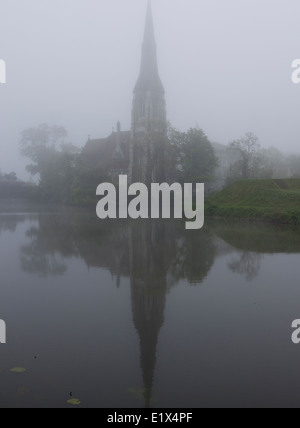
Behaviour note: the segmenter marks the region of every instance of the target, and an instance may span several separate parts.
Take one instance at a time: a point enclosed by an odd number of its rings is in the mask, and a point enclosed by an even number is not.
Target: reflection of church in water
[[[51,217],[40,215],[38,227],[31,226],[27,233],[31,241],[21,248],[21,257],[22,269],[26,272],[44,277],[64,275],[67,269],[64,259],[71,257],[80,257],[89,268],[104,268],[112,274],[116,286],[120,288],[122,278],[130,278],[130,288],[132,319],[139,338],[141,372],[142,376],[145,405],[150,407],[155,371],[159,333],[164,322],[165,309],[168,293],[182,279],[193,286],[201,284],[212,267],[216,254],[216,246],[212,234],[204,229],[191,233],[185,230],[183,221],[155,220],[106,220],[100,221],[93,215],[84,216],[75,214],[71,216],[53,215]],[[13,216],[3,227],[14,227]]]
[[[121,278],[130,277],[132,318],[139,337],[140,347],[140,363],[143,381],[144,398],[146,407],[150,407],[153,386],[159,333],[164,323],[164,315],[168,292],[177,284],[180,279],[185,279],[192,285],[201,284],[211,268],[215,255],[215,246],[211,236],[202,230],[196,232],[191,235],[180,221],[174,222],[166,220],[135,220],[131,221],[106,221],[102,223],[91,223],[91,229],[95,237],[92,243],[89,235],[81,234],[80,227],[77,231],[78,235],[74,238],[80,255],[85,261],[89,267],[104,267],[110,271],[117,287],[121,287]]]
[[[121,278],[130,277],[132,319],[139,337],[140,347],[140,363],[142,375],[145,406],[150,407],[155,367],[159,332],[164,322],[164,316],[167,294],[170,289],[178,280],[176,271],[172,269],[172,264],[176,265],[178,232],[181,228],[169,222],[163,221],[140,220],[130,222],[109,222],[102,228],[106,228],[107,238],[100,244],[95,241],[93,245],[82,236],[76,241],[80,255],[90,267],[104,267],[109,270],[114,278],[117,287],[121,287]]]
[[[146,407],[150,406],[152,388],[156,359],[156,351],[159,333],[164,321],[164,313],[167,289],[167,274],[168,264],[166,258],[167,251],[165,247],[166,243],[165,236],[166,231],[164,225],[154,224],[148,224],[143,227],[131,229],[131,240],[132,244],[130,250],[130,267],[132,309],[134,325],[139,335],[140,343],[140,357],[144,388]]]

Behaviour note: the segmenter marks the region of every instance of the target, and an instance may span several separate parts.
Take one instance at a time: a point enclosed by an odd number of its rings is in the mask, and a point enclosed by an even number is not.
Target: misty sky
[[[172,125],[183,131],[196,126],[201,127],[211,140],[226,144],[249,131],[256,133],[263,147],[275,146],[286,152],[300,152],[300,85],[294,85],[291,80],[293,59],[300,58],[300,0],[152,0],[160,75],[166,91],[167,115]],[[129,129],[133,87],[138,77],[147,0],[0,0],[0,59],[4,59],[7,65],[7,85],[0,84],[0,168],[3,172],[16,171],[22,179],[30,177],[24,170],[27,161],[19,155],[18,145],[21,130],[44,123],[62,125],[68,130],[70,142],[82,147],[90,134],[92,138],[106,137],[119,119],[124,130]]]

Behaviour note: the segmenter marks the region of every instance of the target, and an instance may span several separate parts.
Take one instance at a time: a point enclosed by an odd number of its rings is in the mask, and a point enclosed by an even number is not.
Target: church
[[[140,72],[137,82],[134,88],[131,117],[131,131],[122,131],[120,122],[117,123],[117,127],[108,138],[98,139],[88,139],[82,153],[85,164],[102,171],[105,171],[111,182],[117,183],[119,175],[123,174],[128,175],[128,182],[140,182],[149,185],[154,182],[165,182],[165,148],[167,133],[165,91],[158,72],[157,53],[154,30],[151,1],[148,0]]]

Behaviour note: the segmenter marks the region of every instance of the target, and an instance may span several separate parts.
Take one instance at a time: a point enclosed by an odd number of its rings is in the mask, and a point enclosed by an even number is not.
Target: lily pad
[[[25,387],[19,387],[17,391],[17,395],[19,396],[23,396],[25,395],[30,391]]]
[[[16,373],[22,373],[26,371],[26,369],[22,367],[15,367],[13,368],[9,371]]]
[[[66,402],[69,404],[75,406],[77,406],[81,404],[81,401],[80,400],[76,398],[71,398],[73,399],[70,399]]]
[[[132,393],[131,394],[135,395],[135,397],[139,399],[143,399],[144,397],[144,395],[146,391],[145,389],[132,388],[128,388],[128,392]]]

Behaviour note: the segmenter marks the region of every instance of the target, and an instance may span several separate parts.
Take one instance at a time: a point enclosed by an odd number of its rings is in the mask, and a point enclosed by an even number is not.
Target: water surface
[[[0,215],[0,318],[7,323],[7,344],[0,345],[0,407],[67,407],[70,396],[81,399],[82,407],[249,407],[298,407],[300,403],[300,377],[298,370],[300,359],[300,348],[291,342],[291,322],[300,317],[300,231],[267,225],[240,223],[208,222],[201,231],[186,231],[182,221],[102,221],[89,214],[73,212],[53,213],[4,213]],[[27,372],[17,374],[9,370],[14,367],[25,367]]]

